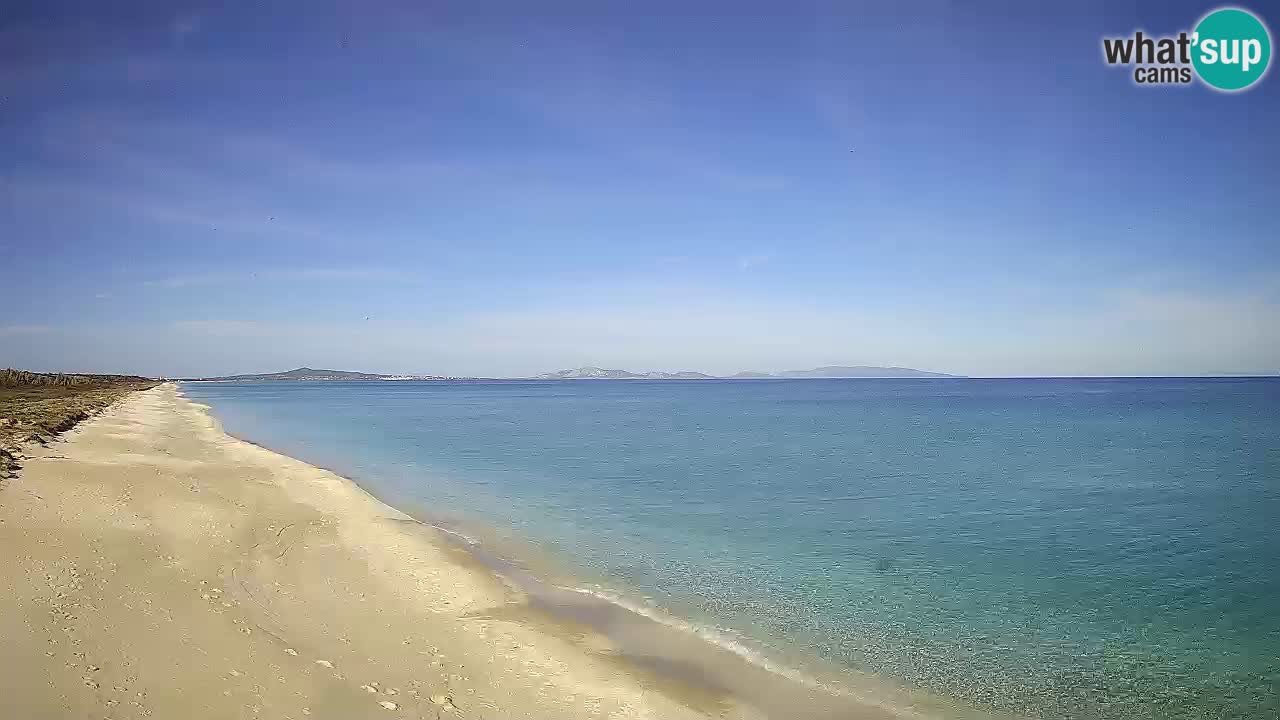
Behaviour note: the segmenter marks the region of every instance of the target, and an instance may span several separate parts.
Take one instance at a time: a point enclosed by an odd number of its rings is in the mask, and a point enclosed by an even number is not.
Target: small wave
[[[558,590],[594,597],[676,630],[693,634],[701,639],[725,650],[760,668],[808,687],[821,690],[831,694],[866,700],[844,688],[833,687],[799,670],[777,662],[738,639],[732,631],[716,627],[710,627],[683,620],[650,606],[635,602],[609,590],[557,585],[552,585]],[[483,544],[477,539],[443,525],[418,519],[420,523],[456,538],[473,548],[478,548]]]
[[[415,517],[414,520],[418,523],[454,537],[465,544],[470,547],[477,547],[481,545],[481,541],[471,536],[451,528],[436,523],[425,521]]]
[[[844,689],[832,687],[801,671],[779,663],[773,660],[739,640],[732,631],[721,628],[704,626],[675,617],[653,607],[634,602],[608,590],[577,587],[555,586],[561,590],[591,596],[618,606],[651,620],[684,632],[692,633],[702,639],[726,650],[763,669],[813,688],[840,695],[853,695]]]
[[[653,606],[635,602],[608,589],[556,585],[559,590],[585,595],[610,603],[665,626],[688,633],[729,652],[755,666],[809,688],[885,710],[897,716],[919,720],[938,720],[935,715],[923,713],[917,708],[894,703],[882,697],[873,697],[852,688],[825,682],[796,668],[780,663],[740,640],[738,633],[724,628],[702,625],[676,617]]]

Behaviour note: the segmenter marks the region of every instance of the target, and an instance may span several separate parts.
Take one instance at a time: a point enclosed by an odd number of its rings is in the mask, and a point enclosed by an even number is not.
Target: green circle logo
[[[1210,86],[1223,91],[1237,91],[1251,86],[1265,74],[1271,55],[1271,38],[1265,25],[1250,12],[1235,8],[1225,8],[1214,11],[1203,18],[1196,27],[1193,36],[1193,64],[1200,78]]]

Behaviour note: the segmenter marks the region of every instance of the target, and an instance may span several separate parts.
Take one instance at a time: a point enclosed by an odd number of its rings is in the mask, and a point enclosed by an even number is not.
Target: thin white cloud
[[[264,323],[251,321],[229,320],[183,320],[172,323],[173,328],[180,332],[209,337],[228,338],[268,338],[279,333],[280,328]]]
[[[230,272],[216,272],[181,274],[143,281],[142,286],[173,289],[250,282],[277,282],[291,280],[392,280],[409,278],[410,274],[396,269],[382,268],[266,268],[258,270],[246,270]]]
[[[104,211],[123,212],[145,221],[216,233],[211,238],[240,234],[273,239],[288,239],[338,245],[345,239],[338,234],[311,224],[276,216],[270,208],[251,208],[213,193],[205,195],[195,191],[181,193],[181,198],[168,196],[152,190],[135,189],[127,190],[119,186],[85,180],[42,177],[12,177],[3,182],[3,193],[16,201],[55,207],[93,207]],[[192,197],[203,198],[203,206],[192,206]]]

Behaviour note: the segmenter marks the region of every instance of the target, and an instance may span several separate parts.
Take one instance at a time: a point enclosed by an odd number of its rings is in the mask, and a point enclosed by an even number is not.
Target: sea
[[[946,702],[915,704],[904,715],[947,715],[919,708],[970,708],[995,717],[1251,719],[1280,717],[1280,378],[928,379],[256,382],[183,383],[184,395],[208,405],[230,433],[346,475],[386,502],[451,532],[485,553],[554,587],[615,604],[797,683],[833,692],[876,685]]]

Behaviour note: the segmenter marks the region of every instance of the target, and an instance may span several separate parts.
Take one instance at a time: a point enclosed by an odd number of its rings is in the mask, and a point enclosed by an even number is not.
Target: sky
[[[18,3],[0,11],[0,366],[181,376],[273,371],[302,366],[398,373],[512,377],[577,366],[720,373],[843,365],[892,365],[971,375],[1171,375],[1280,370],[1280,80],[1274,70],[1247,93],[1224,94],[1196,86],[1142,87],[1102,60],[1101,37],[1189,30],[1214,3],[840,2],[308,2],[271,3]],[[1275,28],[1280,5],[1253,6]]]

